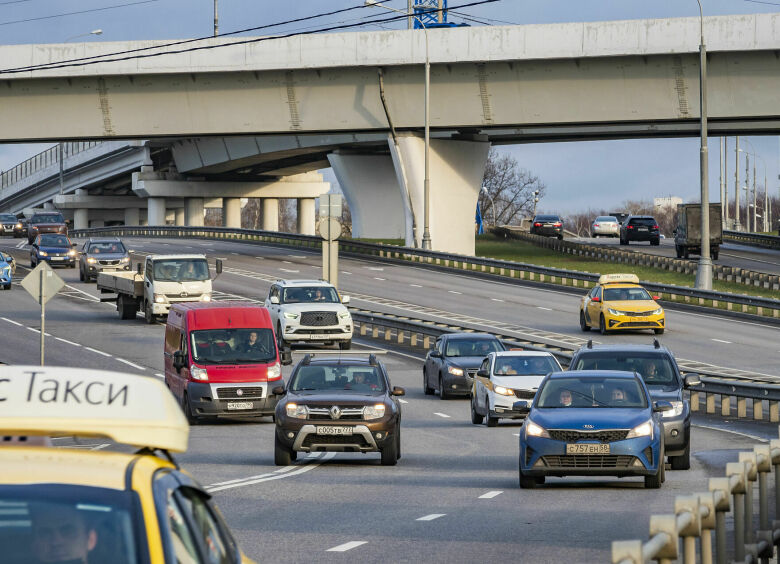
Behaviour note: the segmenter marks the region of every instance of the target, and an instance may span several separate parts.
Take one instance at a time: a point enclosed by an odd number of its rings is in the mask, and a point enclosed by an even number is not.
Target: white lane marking
[[[416,284],[410,284],[411,287],[422,288],[423,286]]]
[[[408,401],[403,399],[399,399],[399,402],[403,404],[407,404],[409,403]]]
[[[478,497],[478,499],[491,499],[503,493],[503,491],[497,490],[495,491],[490,491]]]
[[[330,552],[345,552],[352,549],[367,543],[367,541],[351,541],[335,547],[331,548],[326,551]]]
[[[284,272],[291,273],[298,273],[301,271],[299,270],[294,270],[290,269],[280,268],[279,270]]]
[[[27,327],[27,329],[31,331],[36,333],[40,333],[40,330],[31,327]]]
[[[161,373],[155,373],[154,375],[157,377],[165,379],[165,375]]]
[[[513,436],[515,436],[519,437],[520,435],[520,433],[513,433]]]
[[[65,284],[67,285],[65,286],[86,296],[89,297],[91,301],[99,301],[99,298],[80,289],[76,287],[69,285]]]
[[[452,416],[442,413],[438,412],[434,412],[434,415],[436,415],[443,418],[449,418]]]
[[[426,357],[419,355],[414,355],[397,351],[390,349],[384,348],[375,344],[357,340],[358,339],[353,339],[353,341],[362,345],[369,347],[373,347],[379,350],[383,350],[388,352],[388,354],[393,354],[414,360],[423,361]]]
[[[255,257],[255,258],[260,260],[264,260],[264,257],[258,256]]]
[[[142,370],[145,370],[145,367],[143,367],[127,360],[117,357],[116,356],[116,360],[123,363],[135,368]]]
[[[341,271],[342,274],[348,275],[352,275],[352,272],[346,271]]]
[[[302,259],[308,258],[304,255],[288,255],[289,258]]]
[[[85,349],[107,357],[111,357],[112,355],[108,353],[89,347],[84,347]]]
[[[365,267],[369,270],[376,271],[384,271],[384,268],[382,267]]]
[[[722,340],[721,339],[711,338],[712,341],[721,343],[726,344],[734,344],[730,341]]]
[[[1,318],[3,320],[18,326],[23,326],[22,324],[13,320],[3,317]]]
[[[451,290],[448,291],[448,292],[453,294],[462,295],[462,292],[455,291]]]
[[[381,281],[385,281],[387,279],[379,277],[374,277],[375,280]]]
[[[548,311],[552,311],[552,309],[550,308],[539,306],[536,307],[539,309],[540,309]]]
[[[236,483],[215,487],[207,487],[206,489],[211,493],[233,488],[246,486],[268,481],[280,479],[310,471],[320,465],[320,462],[316,463],[307,464],[301,467],[297,467],[296,470],[287,472],[282,474],[276,474],[255,478],[245,479]],[[336,453],[334,452],[330,452],[322,456],[321,463],[334,457]]]
[[[257,475],[249,477],[230,480],[217,483],[208,486],[209,488],[219,486],[233,484],[243,482],[247,480],[267,477],[273,475],[273,473],[264,473],[266,474]]]
[[[430,514],[416,519],[416,521],[431,521],[444,516],[447,514]]]
[[[500,302],[504,302],[505,300],[495,298],[491,298],[491,301]]]
[[[286,264],[294,264],[290,261],[285,260],[281,261]]]
[[[239,253],[233,252],[232,252],[229,254],[239,256]]]
[[[722,428],[713,426],[702,425],[696,424],[692,424],[692,427],[694,427],[728,433],[748,438],[755,440],[759,442],[765,443],[769,442],[768,440],[757,436],[732,430]]]
[[[75,346],[82,346],[81,344],[70,341],[59,337],[55,337],[55,339],[65,343],[68,344]]]

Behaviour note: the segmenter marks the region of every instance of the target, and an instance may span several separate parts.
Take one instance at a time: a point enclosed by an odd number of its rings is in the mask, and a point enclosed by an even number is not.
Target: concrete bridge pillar
[[[277,198],[262,198],[262,225],[260,229],[270,231],[279,231],[279,203]]]
[[[222,210],[223,226],[230,228],[241,228],[241,198],[222,198]]]
[[[73,209],[74,213],[74,220],[73,225],[74,229],[85,229],[89,228],[89,210],[86,208]]]
[[[139,208],[125,208],[124,213],[124,224],[127,226],[138,226],[140,223],[140,212]]]
[[[297,201],[297,233],[305,235],[315,235],[315,199],[311,198],[299,198]]]
[[[174,224],[177,226],[186,226],[185,211],[185,207],[180,207],[178,208],[174,208],[174,212],[175,216]]]
[[[185,198],[185,217],[186,225],[198,227],[204,225],[204,203],[203,198]]]
[[[148,226],[160,226],[165,225],[166,208],[165,203],[165,198],[161,197],[150,197],[147,199],[148,213]]]

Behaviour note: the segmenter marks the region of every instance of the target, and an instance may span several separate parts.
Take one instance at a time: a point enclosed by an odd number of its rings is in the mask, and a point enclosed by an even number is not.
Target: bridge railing
[[[780,250],[780,236],[766,235],[762,234],[750,233],[735,231],[728,231],[724,230],[723,233],[724,240],[748,244],[750,245]]]
[[[8,170],[0,173],[0,189],[4,189],[39,171],[49,167],[59,162],[59,146],[55,145],[39,153]],[[102,141],[81,141],[77,142],[67,142],[63,143],[63,155],[65,159],[102,143]]]

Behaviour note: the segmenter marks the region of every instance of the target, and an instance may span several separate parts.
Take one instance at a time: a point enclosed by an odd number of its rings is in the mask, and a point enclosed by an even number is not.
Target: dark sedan
[[[75,269],[77,256],[77,252],[74,247],[76,246],[65,235],[51,234],[38,235],[33,242],[30,252],[30,266],[33,268],[43,261],[48,262],[52,266],[64,266]]]
[[[0,235],[14,236],[14,229],[18,220],[14,214],[9,214],[5,213],[0,215]]]
[[[67,235],[68,230],[64,217],[58,212],[38,212],[33,215],[28,222],[28,228],[27,233],[28,243],[32,244],[36,236],[48,233],[57,233]]]
[[[559,215],[538,215],[533,218],[529,233],[544,236],[549,236],[556,237],[559,239],[563,239],[563,222]]]
[[[474,378],[484,358],[490,353],[505,350],[503,344],[494,336],[489,334],[469,333],[453,333],[441,335],[436,341],[434,347],[428,353],[423,368],[423,388],[426,395],[431,395],[438,390],[441,399],[447,399],[454,395],[468,396],[472,388]]]
[[[88,281],[96,279],[99,272],[126,270],[130,270],[131,266],[129,253],[121,241],[117,238],[90,238],[83,246],[79,259],[79,277],[81,281]]]

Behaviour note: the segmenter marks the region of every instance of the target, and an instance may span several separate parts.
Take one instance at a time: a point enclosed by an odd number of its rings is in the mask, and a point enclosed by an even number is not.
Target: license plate
[[[323,334],[314,334],[310,336],[312,337],[310,338],[323,340],[330,339],[333,337],[331,335]]]
[[[638,227],[638,231],[646,231],[644,232],[648,231],[648,228],[644,227],[640,227],[639,229]]]
[[[331,426],[317,426],[316,431],[318,435],[342,435],[351,436],[353,433],[353,427]]]
[[[50,259],[55,261],[62,260],[65,258],[63,257],[50,257]]]
[[[228,410],[245,410],[254,408],[253,402],[227,402],[227,406],[226,406]]]
[[[566,454],[610,454],[610,444],[566,444]]]

